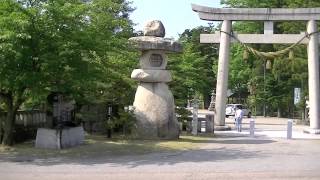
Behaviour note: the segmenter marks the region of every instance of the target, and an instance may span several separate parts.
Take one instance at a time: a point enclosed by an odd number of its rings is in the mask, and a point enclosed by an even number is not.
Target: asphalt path
[[[208,142],[202,144],[199,149],[184,151],[176,151],[160,153],[153,153],[141,155],[119,156],[70,159],[62,159],[59,157],[48,159],[11,159],[0,157],[0,180],[67,180],[71,179],[86,180],[107,179],[105,180],[120,179],[126,180],[135,179],[155,180],[174,179],[188,180],[195,179],[311,179],[320,180],[320,138],[316,135],[301,135],[302,131],[305,126],[294,125],[293,139],[286,139],[286,119],[268,118],[254,118],[256,123],[256,137],[250,137],[248,131],[250,118],[244,120],[243,130],[240,134],[234,130],[226,132],[215,132],[215,137],[211,138]],[[233,127],[233,119],[226,119],[227,124]]]

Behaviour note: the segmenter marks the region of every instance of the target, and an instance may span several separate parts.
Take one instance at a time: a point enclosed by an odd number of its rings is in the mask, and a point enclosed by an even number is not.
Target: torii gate
[[[250,20],[255,21],[264,21],[264,34],[232,34],[244,43],[283,44],[292,44],[297,42],[306,35],[304,34],[273,34],[273,21],[308,21],[307,26],[307,32],[310,36],[309,39],[306,39],[300,43],[308,44],[308,74],[310,113],[310,128],[305,131],[316,134],[320,134],[320,103],[319,70],[319,37],[317,31],[317,25],[316,20],[320,20],[320,8],[300,8],[296,9],[280,8],[214,8],[196,5],[192,4],[193,11],[197,12],[201,20],[216,21],[223,21],[221,29],[221,33],[209,34],[200,34],[200,43],[220,43],[218,69],[216,89],[216,111],[215,120],[217,124],[217,129],[229,129],[225,124],[225,116],[226,98],[228,79],[229,60],[230,42],[235,41],[228,35],[231,33],[232,25],[232,21],[246,21]]]

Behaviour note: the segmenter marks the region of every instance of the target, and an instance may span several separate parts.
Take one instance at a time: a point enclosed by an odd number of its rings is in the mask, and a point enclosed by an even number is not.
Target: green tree
[[[247,94],[248,90],[248,82],[250,79],[252,72],[247,58],[247,60],[243,59],[243,49],[239,44],[235,44],[232,49],[229,76],[229,86],[232,91],[238,95],[239,99]],[[239,103],[241,102],[238,99]]]
[[[176,104],[182,106],[186,105],[186,100],[194,96],[196,91],[200,91],[205,85],[201,79],[203,76],[203,69],[200,65],[204,62],[204,58],[199,55],[199,53],[192,52],[192,44],[184,44],[184,49],[183,54],[177,56],[171,59],[169,67],[172,72],[173,77],[173,81],[171,84],[174,96],[175,96]]]
[[[202,27],[202,26],[190,30],[188,29],[186,30],[180,35],[179,40],[182,44],[184,49],[183,53],[179,55],[175,55],[170,57],[169,69],[172,70],[173,76],[173,81],[171,85],[173,92],[176,101],[179,106],[185,106],[187,102],[186,99],[193,99],[194,96],[200,96],[204,101],[206,106],[208,106],[210,101],[210,94],[215,85],[216,77],[212,69],[213,63],[217,56],[217,49],[216,45],[206,44],[200,44],[200,33],[208,33],[213,31],[214,27]]]
[[[129,3],[124,0],[93,0],[89,1],[75,0],[18,0],[3,0],[0,5],[0,62],[0,92],[1,102],[7,117],[2,123],[2,144],[10,145],[14,142],[12,138],[15,121],[15,114],[22,104],[28,100],[37,97],[43,100],[51,92],[61,92],[69,95],[79,102],[86,102],[94,99],[93,97],[99,98],[98,93],[113,91],[115,84],[120,82],[130,88],[130,83],[123,74],[129,69],[122,70],[122,67],[133,66],[131,53],[124,51],[127,47],[127,38],[133,34],[132,23],[127,16],[132,10]],[[117,67],[109,65],[116,64],[117,57],[120,63]],[[113,75],[117,73],[123,75],[115,79]]]

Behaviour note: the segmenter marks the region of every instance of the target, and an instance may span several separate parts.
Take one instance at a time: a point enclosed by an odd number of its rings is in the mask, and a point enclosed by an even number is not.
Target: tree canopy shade
[[[112,94],[111,89],[120,88],[119,84],[123,85],[123,94],[128,95],[131,83],[127,77],[135,63],[133,59],[135,54],[127,50],[127,39],[133,35],[132,23],[128,18],[128,14],[133,10],[128,2],[124,0],[90,0],[86,1],[80,0],[2,0],[0,4],[0,99],[1,107],[6,113],[6,119],[0,122],[0,139],[2,144],[11,145],[16,113],[23,103],[29,100],[38,102],[43,101],[50,92],[61,92],[70,96],[78,102],[99,101],[99,98],[121,97]]]

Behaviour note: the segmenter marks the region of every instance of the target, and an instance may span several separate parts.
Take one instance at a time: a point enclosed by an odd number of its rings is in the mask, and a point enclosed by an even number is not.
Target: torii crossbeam
[[[216,91],[216,111],[215,120],[217,124],[217,130],[221,129],[223,130],[228,128],[225,124],[225,116],[226,96],[228,80],[229,59],[230,43],[235,41],[227,34],[231,34],[232,25],[231,21],[264,21],[264,34],[232,34],[244,43],[271,44],[293,44],[297,42],[306,35],[305,33],[297,34],[273,34],[273,21],[307,21],[307,33],[312,35],[307,39],[304,39],[301,43],[308,45],[308,72],[310,115],[310,127],[307,132],[316,134],[320,134],[320,97],[319,74],[319,37],[318,33],[316,20],[320,20],[320,8],[299,8],[295,9],[281,8],[214,8],[196,5],[192,4],[193,11],[197,12],[200,18],[200,19],[210,21],[223,21],[221,29],[222,34],[220,32],[213,34],[201,34],[200,39],[200,43],[220,43],[218,69]]]

